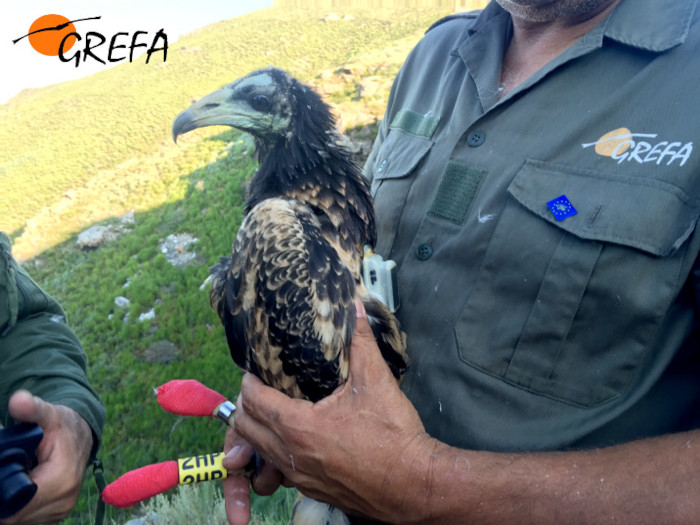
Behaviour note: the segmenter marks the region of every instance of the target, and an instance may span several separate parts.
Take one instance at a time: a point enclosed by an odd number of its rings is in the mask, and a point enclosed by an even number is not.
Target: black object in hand
[[[15,426],[7,428],[0,428],[0,518],[5,518],[13,515],[24,507],[32,499],[38,488],[29,478],[28,473],[37,463],[35,452],[43,437],[43,432],[40,426],[33,423],[21,423]]]

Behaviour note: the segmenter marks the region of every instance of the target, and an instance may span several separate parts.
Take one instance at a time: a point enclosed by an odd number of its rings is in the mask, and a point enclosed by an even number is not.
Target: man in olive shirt
[[[307,494],[353,513],[395,523],[700,523],[700,266],[699,262],[700,161],[697,87],[700,83],[700,11],[695,0],[497,0],[479,14],[452,17],[430,30],[399,72],[366,172],[372,181],[378,224],[378,253],[397,262],[401,307],[397,313],[408,335],[411,363],[400,392],[393,385],[362,321],[352,342],[350,383],[316,405],[288,399],[248,375],[244,379],[236,429],[242,435],[226,463],[229,468],[243,464],[251,445],[282,473],[269,470],[253,486],[266,493],[283,477]],[[245,502],[243,481],[227,482],[228,500]],[[243,522],[244,513],[230,504],[230,523]]]
[[[37,450],[38,465],[29,473],[30,477],[37,486],[37,492],[26,506],[11,517],[0,521],[2,525],[54,523],[68,515],[77,501],[86,465],[96,453],[105,419],[105,409],[86,377],[86,358],[78,339],[65,323],[65,314],[56,301],[42,290],[12,258],[9,237],[0,232],[0,424],[7,426],[21,421],[36,423],[42,428],[44,436]]]

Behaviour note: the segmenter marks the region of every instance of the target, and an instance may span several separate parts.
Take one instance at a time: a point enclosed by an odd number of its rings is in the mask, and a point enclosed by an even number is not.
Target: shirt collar
[[[674,0],[670,2],[664,2],[662,8],[659,0],[622,0],[603,23],[603,35],[622,44],[654,52],[660,52],[665,51],[682,43],[687,37],[696,7],[699,0]],[[496,1],[492,0],[482,12],[468,31],[468,35],[472,36],[489,25],[495,17],[508,16]]]
[[[653,52],[662,52],[670,49],[684,42],[688,34],[698,0],[674,0],[670,2],[659,2],[659,0],[623,0],[609,16],[605,24],[604,36],[626,45]]]

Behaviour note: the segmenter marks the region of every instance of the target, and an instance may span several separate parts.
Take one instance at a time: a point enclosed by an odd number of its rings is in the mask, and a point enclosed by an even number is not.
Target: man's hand
[[[408,487],[424,487],[423,483],[413,483],[408,478],[411,473],[428,472],[435,442],[427,435],[415,409],[399,389],[394,378],[382,358],[360,303],[358,307],[358,320],[350,352],[350,371],[348,381],[330,396],[316,403],[292,399],[265,385],[252,374],[244,375],[236,419],[236,431],[282,473],[289,482],[307,496],[332,504],[350,513],[369,516],[387,521],[401,521],[398,512],[413,508],[430,495],[420,489],[414,490]]]
[[[55,523],[66,517],[72,510],[79,495],[84,473],[92,446],[92,432],[85,420],[73,410],[64,406],[50,404],[24,390],[13,393],[9,403],[9,411],[12,417],[18,421],[38,423],[43,430],[44,436],[37,450],[38,465],[28,474],[37,487],[37,492],[30,502],[20,512],[9,518],[0,521],[0,525],[25,525],[43,523]]]

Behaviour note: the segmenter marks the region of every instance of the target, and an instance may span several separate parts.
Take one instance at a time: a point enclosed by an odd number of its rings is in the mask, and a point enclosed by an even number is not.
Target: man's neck
[[[504,56],[501,74],[501,98],[522,82],[572,45],[609,15],[620,0],[610,0],[594,10],[583,15],[561,18],[545,22],[536,22],[513,16],[513,34]]]

